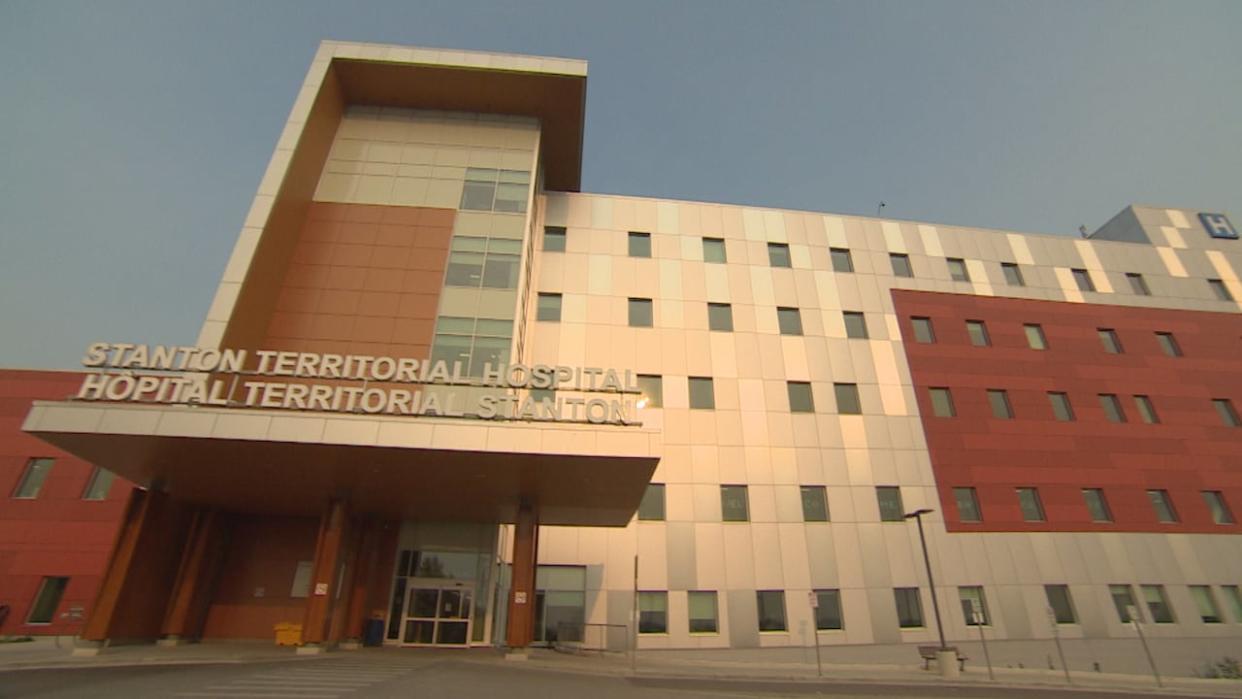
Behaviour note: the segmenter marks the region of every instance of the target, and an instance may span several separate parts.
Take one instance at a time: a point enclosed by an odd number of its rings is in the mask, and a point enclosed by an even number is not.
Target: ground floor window
[[[816,630],[839,630],[843,628],[843,620],[841,610],[840,592],[836,589],[815,590],[817,605],[815,609]]]
[[[916,628],[924,626],[922,609],[918,588],[894,588],[894,596],[898,620],[900,628]]]
[[[694,633],[718,633],[718,618],[717,595],[716,591],[689,591],[688,599],[689,632]]]
[[[646,634],[662,634],[667,633],[667,591],[644,591],[639,593],[639,633]]]
[[[557,641],[576,642],[583,640],[585,616],[585,596],[586,568],[581,566],[542,565],[537,567],[536,575],[535,616],[535,641],[553,643]]]
[[[757,591],[757,605],[759,630],[762,632],[787,631],[785,608],[784,591]]]
[[[68,582],[69,577],[44,577],[27,619],[27,624],[47,624],[52,622]]]

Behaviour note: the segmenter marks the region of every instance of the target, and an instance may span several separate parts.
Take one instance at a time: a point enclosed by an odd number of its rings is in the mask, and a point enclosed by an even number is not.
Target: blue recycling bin
[[[383,638],[384,624],[383,619],[372,618],[365,622],[363,634],[363,645],[367,647],[376,647],[382,645]]]

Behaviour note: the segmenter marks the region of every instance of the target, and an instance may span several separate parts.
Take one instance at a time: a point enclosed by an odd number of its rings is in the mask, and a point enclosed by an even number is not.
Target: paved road
[[[698,699],[702,697],[799,697],[818,696],[916,699],[922,697],[1053,699],[1084,699],[1093,695],[1048,688],[1030,691],[995,687],[918,687],[849,683],[827,685],[793,682],[739,681],[710,679],[631,678],[564,673],[498,663],[483,663],[460,660],[460,656],[417,653],[407,657],[295,659],[258,663],[174,666],[142,666],[0,672],[0,698],[37,697],[52,699],[82,698],[103,699],[135,697],[285,699],[335,699],[339,697],[413,697],[419,699],[547,699],[565,697],[589,697],[593,699]],[[1109,699],[1122,699],[1127,695],[1113,692]]]

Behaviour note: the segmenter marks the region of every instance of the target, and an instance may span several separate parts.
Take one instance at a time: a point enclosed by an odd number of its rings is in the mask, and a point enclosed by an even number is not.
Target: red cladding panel
[[[1237,521],[1242,515],[1242,428],[1224,426],[1211,401],[1227,397],[1242,411],[1242,315],[893,290],[893,296],[947,526],[951,531],[1110,531],[1239,533],[1240,524],[1215,525],[1201,491],[1221,490]],[[976,487],[983,522],[960,522],[952,488]],[[1048,521],[1024,522],[1015,488],[1037,487]],[[1082,495],[1083,488],[1103,488],[1114,523],[1093,523]],[[1180,520],[1175,523],[1159,523],[1146,491],[1167,490]],[[950,387],[957,416],[945,418],[932,416],[929,387]],[[1006,389],[1015,419],[993,418],[986,390]],[[1047,393],[1064,391],[1070,399],[1075,420],[1056,421]],[[932,318],[936,342],[928,344],[914,342],[910,317]],[[1098,395],[1116,394],[1128,420],[1122,423],[1108,421]],[[991,338],[991,347],[971,346],[965,321],[984,321]],[[1029,348],[1023,325],[1040,324],[1049,347],[1044,351]],[[1172,332],[1184,355],[1169,358],[1157,343],[1156,332]],[[1160,422],[1146,425],[1135,403],[1135,395],[1149,396]],[[1115,330],[1124,350],[1121,354],[1106,353],[1098,331],[1103,328]]]

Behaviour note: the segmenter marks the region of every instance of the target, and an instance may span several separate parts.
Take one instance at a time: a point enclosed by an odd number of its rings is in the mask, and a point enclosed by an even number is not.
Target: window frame
[[[1236,428],[1242,426],[1242,418],[1239,418],[1238,413],[1230,398],[1212,398],[1211,400],[1216,411],[1224,426],[1232,428]]]
[[[1049,345],[1041,324],[1031,323],[1026,323],[1023,326],[1028,348],[1038,351],[1045,351],[1049,349]]]
[[[1179,358],[1184,356],[1184,352],[1173,333],[1168,331],[1155,331],[1157,342],[1165,356],[1172,358]]]
[[[903,522],[905,518],[905,508],[900,486],[876,485],[875,490],[880,522]],[[895,501],[889,500],[886,507],[885,495],[895,495]]]
[[[1026,285],[1019,263],[1001,262],[1002,275],[1006,281],[1008,286],[1015,287],[1025,287]]]
[[[1225,526],[1236,524],[1236,519],[1233,514],[1224,495],[1223,491],[1217,490],[1200,490],[1201,496],[1209,510],[1209,513],[1214,524]]]
[[[815,631],[840,631],[844,629],[844,619],[842,610],[840,590],[836,588],[824,588],[811,591],[816,595],[816,607],[814,611]],[[821,610],[829,610],[835,617],[835,626],[830,618],[824,619],[826,612]]]
[[[1148,616],[1153,624],[1177,624],[1176,616],[1163,584],[1140,584],[1140,594],[1146,608]],[[1148,592],[1154,592],[1158,599],[1153,600]]]
[[[1128,272],[1124,274],[1129,283],[1131,290],[1135,295],[1144,296],[1152,296],[1151,290],[1142,274],[1134,272]]]
[[[852,259],[852,254],[849,248],[842,248],[830,247],[829,250],[832,269],[836,273],[855,273],[855,268]]]
[[[965,259],[960,258],[946,257],[946,263],[951,281],[964,282],[972,282]]]
[[[932,409],[932,416],[940,418],[951,418],[956,417],[956,411],[952,396],[951,388],[947,387],[928,387],[928,399]]]
[[[636,374],[636,383],[640,391],[640,395],[648,400],[645,407],[654,408],[663,408],[662,375],[654,374]],[[653,396],[643,384],[654,385],[656,391]]]
[[[81,496],[81,500],[94,502],[106,500],[115,481],[115,473],[97,466],[93,469]]]
[[[936,336],[932,319],[925,316],[912,316],[910,320],[914,339],[917,343],[924,344],[932,344],[936,343]]]
[[[669,634],[668,625],[668,590],[639,590],[638,595],[638,635],[665,635]],[[644,614],[658,614],[662,615],[659,619],[662,623],[653,630],[653,626],[643,626],[656,620],[651,617],[644,618]],[[644,601],[653,602],[658,600],[661,604],[663,609],[652,609],[644,610]]]
[[[790,250],[790,246],[786,243],[768,242],[767,247],[768,252],[769,266],[773,268],[792,268],[792,259]]]
[[[688,378],[688,395],[689,409],[694,410],[715,410],[714,391],[714,382],[713,377],[701,377],[693,376]],[[707,396],[708,401],[696,401],[695,394],[695,385],[701,387],[705,386],[708,392]],[[700,393],[700,400],[703,396]]]
[[[1088,514],[1093,523],[1114,523],[1115,519],[1108,503],[1107,497],[1103,488],[1095,487],[1080,488]]]
[[[869,339],[869,333],[864,312],[858,311],[846,311],[842,310],[842,317],[847,339]]]
[[[742,523],[749,522],[749,497],[748,486],[744,484],[720,484],[721,510],[721,521],[729,523]],[[738,509],[726,505],[729,494],[736,495],[740,493],[741,497],[740,501],[736,501],[731,504],[735,505],[740,502],[741,506],[740,515]]]
[[[537,292],[536,299],[536,322],[561,322],[563,311],[563,294],[558,292]],[[552,307],[544,305],[544,301],[550,302],[555,301],[555,307],[554,314]]]
[[[786,381],[789,407],[791,413],[815,413],[815,407],[812,386],[809,381]]]
[[[971,345],[975,347],[990,347],[992,344],[986,321],[967,319],[965,322],[967,331],[967,335]],[[972,332],[972,329],[977,329],[978,333]]]
[[[1076,420],[1076,416],[1073,409],[1071,400],[1066,392],[1058,391],[1049,391],[1047,393],[1054,417],[1058,422],[1071,422]]]
[[[1189,593],[1195,603],[1196,609],[1202,623],[1207,624],[1222,624],[1225,620],[1222,610],[1213,593],[1210,585],[1197,584],[1188,586]]]
[[[1218,301],[1232,302],[1236,302],[1236,300],[1223,279],[1216,279],[1208,278],[1207,282],[1215,297]]]
[[[895,277],[902,278],[915,278],[912,262],[909,255],[905,253],[895,253],[889,252],[890,266]]]
[[[803,522],[831,522],[831,515],[826,492],[826,486],[820,485],[800,485],[799,491],[803,517]],[[815,505],[811,509],[822,506],[822,517],[820,511],[808,511],[808,503],[813,501]],[[808,494],[813,498],[808,502]]]
[[[926,622],[922,607],[921,592],[919,587],[894,587],[894,601],[899,629],[916,629],[925,628]]]
[[[963,614],[965,625],[969,627],[980,626],[991,626],[991,618],[983,585],[958,586],[959,606]],[[977,623],[973,620],[972,615],[967,610],[967,602],[977,601],[974,597],[976,592],[982,618],[981,622]]]
[[[784,590],[756,590],[756,601],[757,625],[760,634],[769,633],[788,633],[788,620]],[[769,613],[773,611],[769,606],[770,603],[779,599],[780,613],[779,627],[765,628],[765,611]],[[765,595],[769,596],[769,604],[765,604]]]
[[[1116,394],[1106,393],[1097,394],[1103,412],[1106,418],[1110,423],[1121,424],[1128,422],[1128,418],[1124,412],[1124,408],[1119,398]]]
[[[711,302],[707,302],[708,330],[712,332],[733,332],[734,328],[732,313],[732,307],[730,303]]]
[[[652,256],[652,236],[650,232],[634,231],[627,231],[627,257],[642,259],[650,259]]]
[[[1129,607],[1133,607],[1139,615],[1139,621],[1142,622],[1141,611],[1142,607],[1137,603],[1137,599],[1134,594],[1133,586],[1125,583],[1108,584],[1110,598],[1112,601],[1120,623],[1130,623],[1134,620],[1130,617],[1129,611]],[[1119,593],[1125,591],[1125,599],[1121,599]]]
[[[640,502],[636,515],[637,521],[666,521],[666,484],[651,482],[647,487]],[[649,510],[657,508],[658,501],[658,514]],[[644,513],[644,508],[649,511]]]
[[[834,383],[834,401],[837,415],[863,415],[863,410],[860,392],[856,383]]]
[[[545,225],[544,228],[542,251],[547,252],[565,252],[567,243],[567,226],[555,226]],[[549,245],[549,241],[555,241],[553,245]]]
[[[1071,273],[1079,291],[1084,292],[1096,292],[1097,290],[1089,271],[1084,268],[1071,268]]]
[[[727,249],[724,238],[718,238],[702,236],[703,254],[704,262],[710,264],[725,264],[728,262]],[[717,251],[719,259],[708,259],[717,257]]]
[[[1076,609],[1073,601],[1072,594],[1067,584],[1044,584],[1045,596],[1048,606],[1053,612],[1053,619],[1057,625],[1063,625],[1078,624],[1078,619]],[[1054,599],[1054,591],[1059,596],[1063,595],[1063,599]],[[1064,609],[1059,608],[1058,602],[1064,602]]]
[[[32,500],[37,499],[44,489],[50,476],[56,461],[54,457],[31,457],[27,460],[21,476],[11,494],[11,499]]]
[[[1015,415],[1006,389],[985,389],[986,391],[993,419],[1010,420],[1015,419]]]
[[[1156,410],[1154,404],[1148,395],[1140,394],[1135,394],[1132,396],[1137,411],[1144,424],[1160,424],[1159,414]]]
[[[981,523],[983,519],[976,488],[972,486],[956,486],[952,488],[959,523]],[[965,502],[969,503],[968,508],[963,507],[964,495]],[[966,513],[967,508],[973,511]]]
[[[1107,354],[1124,354],[1124,348],[1115,329],[1109,328],[1097,328],[1097,335],[1101,342],[1104,349]]]
[[[1167,489],[1147,489],[1146,493],[1158,523],[1165,524],[1175,524],[1181,521],[1177,509],[1174,504],[1171,495]]]
[[[64,599],[64,595],[70,581],[70,576],[43,576],[38,589],[28,608],[24,624],[32,626],[45,626],[50,625],[56,621],[56,613]]]
[[[787,336],[803,336],[804,332],[800,316],[800,309],[796,307],[783,307],[777,306],[777,312],[778,328],[779,334]]]
[[[627,297],[627,315],[628,327],[641,328],[650,328],[654,327],[654,302],[652,298],[634,297]],[[645,324],[643,314],[646,313]]]
[[[717,590],[689,590],[687,594],[687,630],[690,635],[719,635],[719,603]],[[697,598],[707,599],[710,595],[712,612],[710,629],[695,629],[695,620],[703,620],[707,618],[694,616],[695,606],[693,600]]]
[[[1020,486],[1015,488],[1021,514],[1025,523],[1040,523],[1047,522],[1047,516],[1037,487],[1031,486]]]

